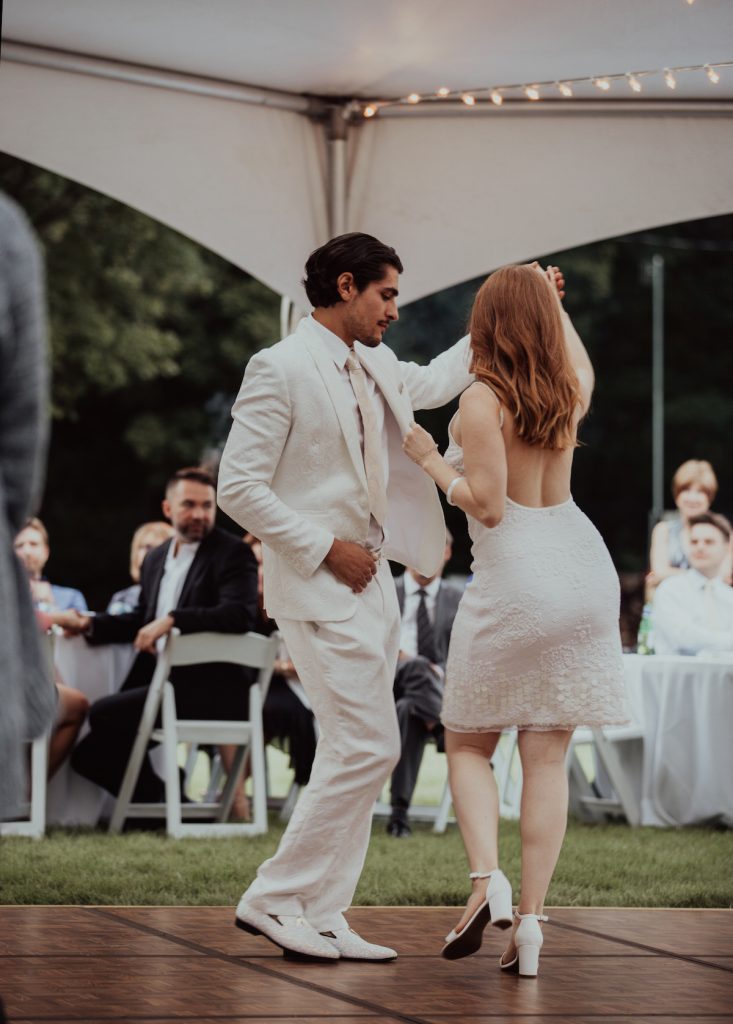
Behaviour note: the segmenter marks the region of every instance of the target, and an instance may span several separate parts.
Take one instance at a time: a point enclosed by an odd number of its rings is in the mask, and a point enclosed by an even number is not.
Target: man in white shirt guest
[[[692,655],[709,651],[733,651],[733,589],[720,579],[721,566],[730,552],[731,526],[727,519],[719,514],[705,513],[690,519],[690,569],[665,580],[659,585],[654,602],[654,643],[656,654]]]
[[[250,547],[235,536],[215,526],[215,483],[209,474],[198,466],[177,471],[168,483],[161,509],[174,528],[173,537],[148,553],[141,566],[141,589],[136,609],[119,615],[101,614],[93,618],[82,616],[76,632],[84,632],[90,644],[134,643],[138,654],[119,692],[94,702],[89,715],[90,731],[74,750],[71,763],[77,772],[116,795],[119,790],[155,668],[157,653],[174,627],[184,634],[200,632],[244,633],[256,627],[257,616],[257,564]],[[177,667],[170,672],[179,718],[245,719],[252,671],[236,665],[212,663]],[[164,785],[145,758],[133,798],[141,802],[161,802]]]

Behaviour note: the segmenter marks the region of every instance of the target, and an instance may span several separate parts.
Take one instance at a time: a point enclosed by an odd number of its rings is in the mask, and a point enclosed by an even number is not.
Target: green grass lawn
[[[0,841],[0,904],[233,905],[255,874],[258,865],[275,850],[284,827],[273,814],[268,835],[250,838],[169,840],[163,832],[132,832],[118,837],[91,830],[51,829],[43,841],[7,837]],[[590,825],[571,821],[562,854],[548,896],[547,905],[610,906],[727,907],[733,905],[733,831],[698,828],[672,829],[631,828],[621,823]],[[383,821],[376,820],[365,868],[355,896],[356,905],[461,905],[469,889],[466,860],[455,824],[443,835],[434,835],[428,825],[415,825],[412,838],[398,841],[386,836]],[[428,747],[414,802],[438,803],[445,779],[445,759]],[[519,884],[519,823],[502,820],[500,831],[500,864],[517,891]],[[274,793],[286,793],[289,782],[286,758],[268,749],[271,788]]]

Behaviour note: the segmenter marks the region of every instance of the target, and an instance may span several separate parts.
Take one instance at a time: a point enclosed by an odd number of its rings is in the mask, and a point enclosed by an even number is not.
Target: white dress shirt
[[[156,619],[165,616],[176,608],[183,588],[184,583],[198,549],[200,542],[186,543],[174,538],[171,542],[166,557],[163,573],[160,584],[156,608]]]
[[[658,587],[654,600],[653,613],[654,649],[657,654],[697,654],[704,651],[733,651],[733,590],[718,577],[709,579],[695,569],[689,569],[664,580]]]
[[[337,367],[349,397],[358,431],[362,453],[364,444],[363,427],[356,397],[350,379],[346,363],[350,350],[349,346],[340,338],[318,321],[311,314],[310,319]],[[382,464],[383,478],[386,490],[389,475],[388,440],[385,419],[385,405],[383,395],[364,366],[364,376],[367,393],[374,409],[377,430],[381,438]],[[385,538],[383,530],[372,516],[367,540],[370,547],[376,550],[383,546]]]
[[[431,623],[435,624],[436,601],[442,578],[437,577],[429,584],[423,588],[416,582],[410,573],[406,571],[403,577],[404,599],[401,623],[400,649],[410,657],[416,657],[418,653],[417,634],[417,615],[420,599],[419,590],[424,589],[426,594],[425,601],[427,613]]]

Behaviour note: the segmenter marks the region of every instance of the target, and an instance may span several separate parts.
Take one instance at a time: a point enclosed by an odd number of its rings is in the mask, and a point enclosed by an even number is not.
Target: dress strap
[[[468,387],[478,384],[481,385],[488,389],[495,399],[499,408],[499,423],[500,429],[503,428],[504,422],[504,410],[498,397],[493,389],[488,383],[480,379],[475,379]]]

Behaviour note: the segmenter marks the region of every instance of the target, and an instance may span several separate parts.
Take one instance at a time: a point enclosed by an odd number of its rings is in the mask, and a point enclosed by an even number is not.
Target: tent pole
[[[329,160],[329,231],[331,238],[346,232],[346,207],[347,197],[346,174],[346,146],[348,123],[345,110],[339,106],[331,110],[329,119],[326,123],[326,129]]]
[[[652,255],[651,266],[652,288],[652,480],[653,488],[652,515],[655,522],[661,517],[664,507],[664,493],[663,489],[664,471],[664,263],[664,257],[659,253]]]

